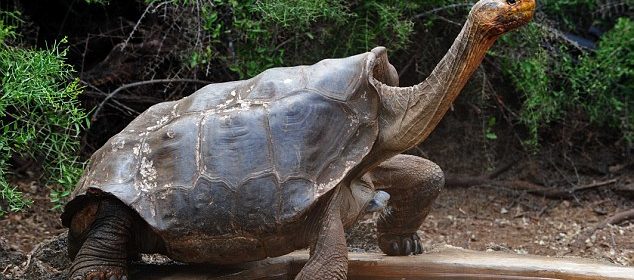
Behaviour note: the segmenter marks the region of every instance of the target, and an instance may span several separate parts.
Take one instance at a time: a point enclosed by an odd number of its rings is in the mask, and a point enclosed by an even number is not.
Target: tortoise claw
[[[392,252],[398,252],[400,251],[398,242],[392,242],[391,244],[391,248],[390,248]],[[389,253],[388,254],[389,256]]]
[[[410,234],[380,234],[378,242],[379,246],[384,253],[388,255],[395,256],[399,256],[422,254],[422,248],[421,241],[419,237],[415,232]]]
[[[412,241],[409,239],[403,239],[403,243],[404,255],[410,255],[412,252],[414,248],[412,248]]]

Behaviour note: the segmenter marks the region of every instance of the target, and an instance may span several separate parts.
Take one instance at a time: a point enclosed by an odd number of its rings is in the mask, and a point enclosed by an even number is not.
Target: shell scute
[[[239,188],[237,192],[237,197],[239,198],[236,202],[236,222],[241,225],[242,230],[255,234],[270,233],[274,233],[277,227],[278,223],[277,219],[279,206],[279,193],[276,178],[271,173],[265,176],[257,178],[253,178],[243,183]]]
[[[360,69],[365,69],[366,65],[365,54],[358,55],[342,59],[326,59],[319,62],[309,68],[306,74],[309,78],[306,88],[316,90],[321,92],[325,95],[336,100],[345,101],[354,95],[356,89],[359,88],[359,84],[363,82],[363,78],[366,72],[365,70],[360,71]],[[333,76],[332,73],[338,73]]]
[[[95,154],[91,159],[89,170],[91,175],[89,179],[88,184],[97,186],[117,184],[126,184],[132,182],[135,174],[129,171],[137,168],[137,157],[134,153],[126,152],[126,139],[122,137],[121,138],[113,139],[106,144],[116,147],[121,147],[121,151],[107,152],[106,151]],[[132,146],[136,144],[135,141],[127,141],[127,146]]]
[[[275,156],[275,168],[282,178],[282,182],[291,177],[307,178],[314,181],[326,165],[330,163],[328,159],[339,156],[341,144],[336,144],[348,139],[358,127],[349,125],[355,116],[346,111],[345,104],[330,99],[312,91],[305,91],[300,94],[289,96],[272,105],[269,122],[270,124],[272,143]]]
[[[156,171],[156,182],[158,182],[158,188],[182,187],[191,187],[198,174],[196,166],[197,160],[197,148],[199,139],[198,128],[200,117],[196,116],[183,116],[158,129],[155,133],[158,137],[149,137],[145,142],[151,150],[146,154],[142,152],[141,156],[146,158],[145,162],[151,162],[153,167]],[[137,176],[144,176],[140,172]],[[138,178],[138,180],[143,180],[143,178]]]
[[[234,91],[244,83],[241,81],[231,81],[233,82],[228,82],[208,85],[200,89],[193,94],[179,101],[179,105],[175,110],[180,114],[202,112],[215,109],[224,105],[230,96],[232,91]],[[207,93],[214,93],[212,94],[205,94]]]
[[[271,169],[271,152],[269,148],[269,137],[267,129],[267,113],[263,106],[249,110],[243,110],[235,111],[229,114],[214,114],[206,116],[202,123],[201,156],[204,169],[203,174],[212,178],[218,178],[226,182],[234,189],[251,176]]]
[[[297,66],[299,67],[274,68],[266,70],[246,83],[248,88],[241,90],[247,93],[250,99],[259,100],[272,100],[276,97],[283,97],[287,94],[299,89],[305,88],[307,83],[307,78],[304,72],[307,67],[305,66]]]
[[[155,211],[156,215],[143,215],[150,225],[160,230],[168,230],[174,234],[191,235],[192,231],[196,234],[203,234],[203,232],[195,232],[204,228],[204,234],[212,234],[218,236],[229,234],[235,232],[235,228],[233,224],[236,207],[236,199],[235,192],[222,182],[212,181],[201,176],[196,182],[194,188],[190,189],[177,188],[165,189],[154,193],[150,201],[154,201]],[[184,219],[189,224],[197,225],[194,227],[182,227]],[[165,207],[166,204],[172,206],[176,205],[188,207]],[[141,208],[146,207],[143,205],[139,205],[134,208]]]
[[[314,183],[308,180],[298,178],[296,179],[291,179],[281,184],[280,189],[281,206],[280,213],[280,222],[283,224],[287,222],[294,221],[304,211],[309,208],[309,206],[313,204],[316,199],[316,195],[314,187]]]

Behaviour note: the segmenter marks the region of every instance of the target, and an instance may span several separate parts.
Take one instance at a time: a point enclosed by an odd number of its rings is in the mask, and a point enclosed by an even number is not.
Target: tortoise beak
[[[504,26],[497,35],[513,30],[526,24],[532,20],[535,12],[536,4],[536,0],[523,0],[518,3],[518,5],[514,6],[508,13],[500,17],[499,20],[502,22],[501,25]]]
[[[518,6],[519,13],[520,11],[528,23],[533,17],[535,12],[536,6],[536,1],[534,0],[524,0],[526,1],[521,1],[519,7]]]
[[[522,6],[528,7],[526,8],[530,10],[535,10],[536,4],[537,1],[535,0],[525,0],[527,1],[523,1]]]

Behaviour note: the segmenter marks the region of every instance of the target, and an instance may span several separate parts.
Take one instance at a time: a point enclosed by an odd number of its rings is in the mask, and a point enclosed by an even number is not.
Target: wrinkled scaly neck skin
[[[499,36],[489,35],[474,24],[470,17],[448,52],[425,81],[415,86],[402,88],[396,87],[391,87],[381,83],[375,84],[381,96],[382,108],[380,119],[380,130],[379,146],[383,159],[406,150],[422,142],[433,130],[442,118],[461,91],[473,73],[479,66],[487,51]]]

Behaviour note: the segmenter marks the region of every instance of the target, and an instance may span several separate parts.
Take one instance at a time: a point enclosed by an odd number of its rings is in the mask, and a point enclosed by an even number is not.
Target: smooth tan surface
[[[581,258],[557,258],[527,255],[520,255],[496,252],[480,252],[448,247],[439,251],[416,256],[400,257],[391,257],[379,254],[350,253],[348,278],[352,280],[359,279],[388,279],[506,279],[510,280],[537,279],[634,279],[634,268],[614,265]],[[137,266],[132,273],[132,279],[157,279],[161,280],[202,279],[291,279],[301,268],[308,258],[308,252],[302,251],[284,256],[246,264],[238,267],[227,267],[222,269],[199,265],[195,266],[178,265],[160,266]]]

